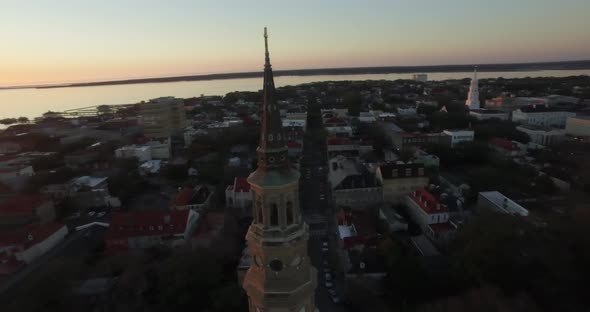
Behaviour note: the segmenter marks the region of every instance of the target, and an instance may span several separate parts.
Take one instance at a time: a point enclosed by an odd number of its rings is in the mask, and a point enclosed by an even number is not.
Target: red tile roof
[[[220,230],[224,227],[225,223],[225,214],[222,212],[209,212],[200,220],[196,230],[193,233],[192,237],[200,239],[211,238],[217,234],[218,234]]]
[[[64,224],[56,222],[51,223],[41,224],[31,224],[21,228],[3,231],[0,232],[0,247],[14,246],[22,249],[26,249],[33,245],[43,241],[63,227]]]
[[[494,138],[490,140],[490,144],[510,151],[513,151],[518,149],[516,145],[516,144],[509,140],[501,138]]]
[[[24,214],[35,214],[35,208],[51,200],[42,195],[36,194],[34,195],[18,195],[11,197],[5,201],[0,203],[0,214],[15,214],[19,215]]]
[[[452,229],[453,228],[449,222],[444,222],[446,223],[430,224],[429,227],[436,233],[443,233],[448,231]]]
[[[250,192],[250,185],[245,177],[236,177],[234,183],[234,191],[237,192]]]
[[[174,207],[175,206],[183,206],[188,204],[193,197],[195,192],[193,188],[188,187],[184,187],[177,195],[173,202]]]
[[[145,211],[122,212],[113,214],[110,226],[106,236],[106,240],[121,239],[126,239],[130,237],[147,236],[161,236],[179,234],[185,232],[188,220],[189,210],[174,210],[170,211],[162,210],[149,210]]]
[[[301,148],[302,146],[302,144],[296,141],[291,140],[290,139],[287,143],[288,148]]]
[[[421,188],[410,194],[410,198],[420,207],[428,214],[448,212],[448,208],[444,205],[440,205],[438,201],[435,196],[423,188]]]
[[[352,144],[351,140],[347,138],[341,137],[335,137],[327,139],[327,143],[329,145],[345,145]]]

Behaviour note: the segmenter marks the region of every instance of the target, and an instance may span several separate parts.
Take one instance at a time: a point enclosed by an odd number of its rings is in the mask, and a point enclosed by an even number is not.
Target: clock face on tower
[[[291,263],[291,266],[296,267],[300,265],[302,261],[302,260],[301,256],[297,255],[293,258],[293,259]]]
[[[269,266],[273,271],[278,272],[282,270],[283,268],[283,264],[280,260],[276,259],[273,259],[269,264]]]

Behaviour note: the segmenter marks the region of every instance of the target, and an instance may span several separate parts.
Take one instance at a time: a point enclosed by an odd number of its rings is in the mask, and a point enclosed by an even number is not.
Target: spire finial
[[[267,27],[264,27],[264,31],[265,47],[265,64],[266,66],[270,66],[270,61],[268,47],[268,42]]]

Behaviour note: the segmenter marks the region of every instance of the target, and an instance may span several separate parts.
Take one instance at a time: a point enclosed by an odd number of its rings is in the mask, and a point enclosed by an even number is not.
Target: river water
[[[172,96],[184,98],[202,95],[222,95],[234,91],[255,91],[262,88],[262,78],[241,78],[218,80],[154,83],[61,88],[35,89],[12,89],[0,90],[0,118],[4,118],[24,116],[31,118],[35,118],[48,111],[61,111],[105,104],[128,104],[163,96]],[[322,81],[367,80],[383,80],[410,79],[412,74],[405,73],[401,74],[392,73],[390,74],[335,75],[299,76],[285,76],[275,77],[276,87]],[[478,72],[478,77],[483,79],[500,77],[509,78],[538,77],[563,77],[575,75],[590,75],[590,70],[548,70],[544,71],[490,72]],[[428,80],[461,79],[471,77],[471,72],[439,72],[435,73],[428,73]]]

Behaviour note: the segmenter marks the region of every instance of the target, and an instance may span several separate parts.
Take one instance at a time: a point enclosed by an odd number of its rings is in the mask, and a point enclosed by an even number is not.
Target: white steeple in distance
[[[475,67],[474,72],[474,76],[471,81],[468,96],[465,104],[470,110],[479,109],[480,109],[479,94],[478,86],[477,71],[477,67]]]

